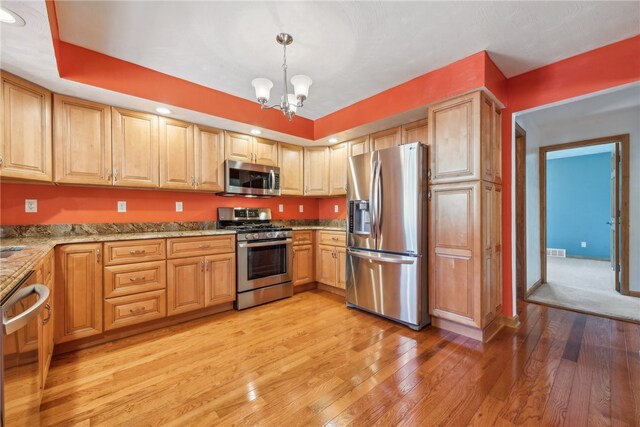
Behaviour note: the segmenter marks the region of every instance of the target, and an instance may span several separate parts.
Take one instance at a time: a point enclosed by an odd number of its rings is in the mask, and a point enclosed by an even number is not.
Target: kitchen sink
[[[0,248],[0,258],[7,258],[24,249],[26,247],[24,246],[9,246],[11,247],[6,247]]]

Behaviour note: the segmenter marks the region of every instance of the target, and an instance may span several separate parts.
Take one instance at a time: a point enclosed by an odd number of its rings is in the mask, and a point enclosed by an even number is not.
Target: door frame
[[[551,151],[556,151],[573,148],[611,143],[620,143],[621,166],[622,196],[620,202],[620,226],[618,230],[620,243],[620,294],[630,296],[629,287],[629,193],[630,159],[629,134],[618,135],[546,146],[539,148],[539,177],[540,207],[540,249],[541,283],[547,283],[546,240],[546,228],[547,223],[546,214],[546,154]]]
[[[517,123],[515,123],[515,223],[516,243],[515,241],[516,255],[515,263],[516,269],[516,295],[518,299],[525,299],[527,296],[527,271],[526,208],[526,131]]]

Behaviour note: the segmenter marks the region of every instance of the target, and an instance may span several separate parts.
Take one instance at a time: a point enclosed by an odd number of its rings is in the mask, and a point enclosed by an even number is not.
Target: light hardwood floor
[[[42,424],[131,426],[152,425],[380,425],[560,425],[575,426],[605,424],[636,426],[640,417],[640,325],[529,304],[519,305],[521,321],[519,329],[504,328],[488,345],[431,327],[419,333],[377,317],[347,308],[338,296],[312,290],[285,300],[241,312],[228,312],[54,358],[41,408]]]

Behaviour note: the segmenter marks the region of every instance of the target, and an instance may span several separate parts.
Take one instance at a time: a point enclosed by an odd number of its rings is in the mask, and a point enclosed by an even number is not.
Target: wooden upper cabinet
[[[324,196],[329,195],[329,172],[330,156],[328,147],[304,147],[304,154],[305,195],[314,196]]]
[[[224,149],[223,130],[195,125],[195,144],[194,144],[196,184],[197,190],[219,192],[224,190]]]
[[[401,127],[396,127],[369,135],[371,151],[374,151],[392,147],[401,145],[402,137]]]
[[[0,177],[22,180],[52,182],[52,135],[51,112],[51,92],[41,87],[4,72],[0,72],[1,84],[2,112],[0,119]]]
[[[254,163],[253,156],[254,152],[253,143],[254,138],[251,136],[239,133],[225,131],[225,159]]]
[[[419,142],[426,145],[428,144],[428,119],[423,119],[415,122],[409,123],[402,126],[402,144],[406,144],[415,142]]]
[[[349,142],[349,151],[348,153],[349,157],[369,152],[370,150],[370,144],[369,135],[354,139]]]
[[[58,246],[55,250],[55,273],[56,277],[55,302],[55,343],[61,343],[102,333],[103,328],[102,261],[102,243],[87,243]]]
[[[493,140],[494,122],[493,124],[494,112],[493,102],[486,96],[481,96],[480,117],[481,122],[480,131],[481,139],[480,139],[482,175],[482,179],[488,181],[493,181],[494,175],[494,165],[493,151],[494,147]]]
[[[298,195],[300,196],[304,194],[304,152],[303,147],[295,145],[283,143],[279,143],[278,152],[278,166],[280,169],[280,186],[282,195]]]
[[[53,129],[54,133],[53,143],[54,149],[54,179],[55,183],[96,185],[112,185],[112,160],[111,107],[93,102],[55,94],[54,98],[53,115],[55,120]]]
[[[493,115],[493,132],[492,136],[493,140],[492,152],[493,158],[493,182],[500,184],[502,183],[502,111],[499,106],[494,104]]]
[[[278,142],[266,139],[256,137],[254,140],[254,158],[253,162],[256,163],[269,166],[277,166],[278,162]]]
[[[196,187],[194,152],[194,125],[192,124],[160,116],[159,121],[160,172],[160,188],[188,190],[197,188]]]
[[[480,92],[455,98],[429,108],[429,144],[431,148],[431,183],[442,183],[480,179]]]
[[[158,116],[140,112],[126,110],[112,107],[113,137],[113,178],[115,186],[154,188],[158,187],[158,172],[159,168],[158,155]]]
[[[330,180],[330,195],[345,195],[346,191],[347,175],[348,143],[344,142],[329,147],[330,155],[330,166],[329,170]]]

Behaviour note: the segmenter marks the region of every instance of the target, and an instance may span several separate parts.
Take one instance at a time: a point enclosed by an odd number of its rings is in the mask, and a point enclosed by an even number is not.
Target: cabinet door
[[[112,179],[111,107],[97,103],[54,94],[54,136],[53,141],[55,158],[54,165],[54,179],[56,183],[97,185],[112,185]]]
[[[349,141],[349,156],[353,156],[369,152],[370,150],[370,144],[369,135],[363,137],[357,138]]]
[[[341,143],[329,147],[330,151],[330,195],[346,195],[347,170],[347,165],[348,143]]]
[[[196,185],[198,190],[205,191],[220,192],[224,190],[224,149],[223,130],[195,125],[195,151]]]
[[[304,147],[304,154],[305,195],[320,196],[329,195],[329,147]]]
[[[375,133],[370,135],[370,144],[372,151],[379,150],[396,146],[400,145],[402,140],[401,135],[401,127],[394,128]]]
[[[2,109],[0,140],[0,177],[34,181],[45,181],[50,182],[52,178],[52,154],[51,93],[43,88],[2,71],[0,75],[2,83],[1,87]]]
[[[167,260],[167,315],[173,315],[187,312],[205,307],[204,296],[204,283],[205,257],[190,257],[177,259]]]
[[[158,187],[158,172],[159,168],[158,151],[158,117],[151,114],[112,108],[113,135],[113,178],[115,186],[154,188]]]
[[[102,264],[102,244],[89,243],[65,245],[56,248],[56,262],[55,266],[56,282],[55,305],[56,312],[55,317],[56,343],[61,343],[102,333],[103,327]]]
[[[206,307],[212,306],[223,303],[234,301],[236,296],[235,292],[236,288],[235,276],[236,266],[235,253],[230,253],[226,254],[205,256],[205,278],[204,282],[205,302]]]
[[[335,247],[322,245],[318,245],[318,249],[316,271],[316,281],[331,286],[336,286],[336,276],[337,272],[336,268]]]
[[[346,262],[347,264],[346,248],[342,247],[335,247],[336,255],[336,259],[337,263],[336,270],[337,268],[336,277],[336,287],[343,289],[347,288],[346,287]]]
[[[428,132],[427,119],[423,119],[418,121],[406,124],[402,126],[402,144],[406,144],[415,142],[419,142],[423,144],[428,145]]]
[[[53,275],[54,273],[54,253],[53,250],[46,256],[43,266],[43,270],[44,284],[49,288],[50,296],[48,304],[48,308],[43,311],[41,315],[41,339],[39,343],[41,383],[42,387],[44,388],[53,354],[54,344],[54,320],[53,316],[55,304],[54,281]]]
[[[482,215],[481,219],[482,261],[481,290],[482,300],[482,325],[483,327],[490,323],[495,317],[495,298],[493,284],[495,280],[493,276],[495,272],[493,253],[493,239],[495,238],[493,226],[494,218],[495,214],[494,210],[493,195],[494,191],[492,182],[483,181],[481,184],[482,188],[482,204],[481,209]]]
[[[304,180],[303,169],[304,160],[303,147],[284,143],[279,143],[278,152],[278,165],[280,169],[280,183],[282,195],[303,195],[304,191]]]
[[[254,151],[253,149],[254,157],[254,163],[270,166],[277,166],[278,162],[278,142],[261,138],[254,138]]]
[[[310,245],[303,245],[293,246],[293,261],[292,276],[293,274],[292,282],[294,286],[312,283],[314,280],[313,268],[314,264],[313,253],[313,246],[309,244]]]
[[[493,156],[493,164],[494,182],[498,184],[502,184],[502,112],[496,104],[494,107],[493,124],[493,146],[492,150]]]
[[[493,270],[493,281],[491,285],[492,305],[497,315],[502,312],[502,293],[503,289],[502,272],[502,212],[502,189],[500,185],[494,185],[492,196],[493,196],[493,216],[491,219],[491,225],[493,237],[493,250],[492,254],[493,262],[492,266]]]
[[[225,159],[247,162],[253,162],[253,137],[248,135],[232,132],[225,131]]]
[[[193,126],[192,124],[170,119],[160,116],[159,123],[160,170],[160,188],[189,190],[196,188],[194,164],[194,153]]]
[[[494,108],[492,100],[484,95],[481,98],[480,117],[480,130],[481,140],[480,138],[481,153],[482,179],[489,182],[494,182],[494,158],[493,154],[494,144]]]
[[[434,316],[475,327],[481,327],[481,293],[480,280],[482,272],[481,263],[480,198],[480,181],[431,186],[429,238],[430,246],[430,276],[429,297],[430,311]]]
[[[432,184],[464,181],[481,179],[480,142],[480,92],[456,98],[431,107],[428,111],[429,131],[429,144],[431,148],[431,180]]]

